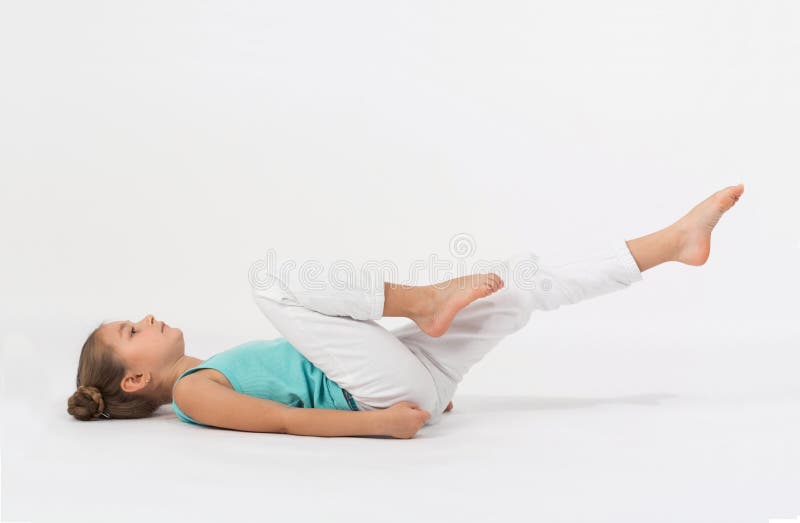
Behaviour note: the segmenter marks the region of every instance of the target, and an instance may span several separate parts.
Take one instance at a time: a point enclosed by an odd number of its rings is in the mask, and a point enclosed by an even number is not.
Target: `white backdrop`
[[[477,243],[476,261],[530,248],[542,256],[567,256],[623,238],[628,240],[668,225],[716,189],[742,182],[746,193],[715,230],[710,261],[701,268],[670,264],[645,272],[643,282],[625,292],[533,318],[530,326],[481,362],[463,382],[460,392],[482,395],[653,393],[677,389],[712,394],[723,391],[738,402],[772,390],[797,402],[800,329],[797,322],[800,255],[800,156],[800,4],[792,1],[743,2],[687,1],[656,3],[615,0],[608,2],[134,2],[4,2],[0,7],[0,323],[5,397],[35,398],[64,416],[82,341],[100,321],[137,320],[149,312],[184,330],[188,354],[202,358],[253,338],[278,336],[249,298],[248,267],[272,248],[283,258],[391,259],[402,269],[434,253],[448,258],[448,243],[455,234],[470,233]],[[756,517],[793,516],[790,499],[775,489]],[[779,484],[797,487],[797,461]],[[711,341],[701,346],[691,343],[699,335]]]

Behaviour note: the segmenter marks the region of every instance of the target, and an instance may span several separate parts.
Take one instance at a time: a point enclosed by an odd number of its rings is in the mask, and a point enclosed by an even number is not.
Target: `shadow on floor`
[[[453,399],[454,408],[452,412],[459,410],[470,413],[508,411],[555,410],[587,408],[616,404],[649,406],[660,405],[663,401],[679,397],[677,395],[664,393],[652,393],[635,395],[604,397],[543,397],[521,396],[474,396],[469,395],[457,396]]]

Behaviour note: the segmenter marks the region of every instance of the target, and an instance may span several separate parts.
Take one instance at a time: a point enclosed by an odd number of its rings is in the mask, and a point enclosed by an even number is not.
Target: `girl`
[[[290,288],[273,277],[271,286],[253,285],[253,300],[284,337],[274,339],[249,341],[204,360],[186,355],[182,331],[148,315],[138,322],[118,321],[100,325],[89,335],[80,354],[77,377],[78,390],[68,399],[68,412],[80,420],[145,417],[169,402],[180,419],[194,425],[247,431],[326,436],[368,435],[412,438],[425,423],[435,423],[451,408],[454,392],[467,371],[505,337],[526,325],[533,310],[550,310],[624,288],[642,279],[642,272],[669,260],[699,266],[709,258],[712,229],[744,192],[742,183],[714,193],[669,227],[639,238],[610,245],[606,249],[566,264],[539,263],[530,251],[521,252],[502,262],[508,282],[495,273],[472,274],[435,285],[406,286],[371,280],[344,291],[312,291]],[[414,322],[390,331],[373,321],[382,317],[408,317]]]

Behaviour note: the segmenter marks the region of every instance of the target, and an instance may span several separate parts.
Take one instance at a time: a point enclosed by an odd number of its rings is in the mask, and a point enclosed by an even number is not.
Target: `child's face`
[[[151,315],[147,315],[138,322],[122,321],[110,322],[102,327],[102,334],[109,343],[114,346],[116,352],[122,359],[129,370],[135,373],[144,372],[158,373],[162,369],[167,368],[184,355],[185,345],[182,331],[178,328],[170,327],[162,321],[158,321]]]

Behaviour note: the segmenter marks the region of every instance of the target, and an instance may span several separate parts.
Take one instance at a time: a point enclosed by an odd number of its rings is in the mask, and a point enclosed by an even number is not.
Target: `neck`
[[[178,378],[183,372],[200,364],[205,360],[187,355],[183,355],[167,370],[164,385],[164,391],[162,392],[160,401],[162,405],[173,402],[172,394],[172,390]]]

